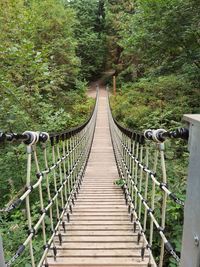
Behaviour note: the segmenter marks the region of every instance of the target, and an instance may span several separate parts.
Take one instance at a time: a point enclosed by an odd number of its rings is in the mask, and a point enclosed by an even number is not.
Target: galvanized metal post
[[[189,150],[190,152],[189,167],[187,185],[187,190],[185,207],[184,214],[184,223],[182,244],[181,261],[181,267],[200,267],[200,242],[199,244],[200,236],[200,115],[185,115],[184,120],[189,123],[190,134],[189,141]]]
[[[3,247],[2,237],[0,235],[0,267],[6,267],[5,260],[4,256]]]

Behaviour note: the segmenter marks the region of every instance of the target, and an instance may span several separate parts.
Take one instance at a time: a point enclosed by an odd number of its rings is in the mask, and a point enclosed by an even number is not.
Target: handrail
[[[113,116],[113,119],[116,125],[121,131],[124,134],[128,137],[131,138],[136,141],[140,143],[140,144],[144,144],[145,142],[145,138],[144,134],[137,132],[134,131],[130,129],[123,127]]]
[[[167,131],[164,129],[149,129],[144,131],[143,133],[135,131],[129,128],[127,128],[123,126],[115,119],[113,115],[112,114],[113,120],[116,125],[121,131],[124,134],[128,137],[139,142],[140,143],[144,143],[145,141],[145,139],[153,141],[160,143],[162,143],[167,139],[179,139],[188,140],[189,138],[189,132],[188,128],[179,128],[173,131]],[[111,107],[111,105],[109,96],[108,94],[108,99],[109,109],[112,110]]]
[[[54,257],[56,260],[57,250],[57,245],[55,241],[56,237],[61,246],[62,242],[62,231],[66,232],[65,219],[65,215],[70,222],[70,215],[73,210],[74,201],[78,194],[89,156],[94,135],[98,104],[98,93],[97,91],[96,102],[91,115],[87,121],[81,125],[72,129],[58,133],[51,134],[28,131],[22,134],[1,134],[0,142],[22,141],[26,145],[27,153],[27,172],[26,187],[24,192],[21,197],[16,200],[0,212],[12,212],[25,200],[28,232],[27,237],[18,248],[13,256],[5,265],[7,267],[11,266],[23,253],[29,246],[29,253],[32,267],[48,266],[47,254],[50,248],[52,248]],[[43,247],[44,251],[39,261],[35,259],[34,244],[33,239],[37,237],[38,232],[41,227],[42,233]],[[33,224],[33,216],[31,208],[33,204],[30,198],[33,193],[35,198],[38,193],[39,198],[39,204],[40,214],[36,222]],[[49,216],[50,220],[51,236],[47,231],[46,220]],[[37,182],[33,177],[33,161],[35,164]],[[42,157],[38,152],[39,145],[42,150]],[[45,169],[41,170],[40,166],[45,166]],[[49,158],[51,158],[52,163],[49,162]]]
[[[144,134],[125,127],[120,124],[114,117],[112,114],[112,116],[113,120],[116,126],[120,129],[122,133],[126,135],[128,137],[133,139],[134,140],[138,141],[140,143],[144,143],[145,141]],[[112,110],[111,107],[110,99],[108,89],[107,89],[108,105],[108,107],[110,111]]]
[[[159,267],[163,267],[164,255],[164,249],[178,262],[180,262],[179,254],[175,250],[167,238],[165,231],[165,226],[167,202],[168,198],[178,205],[184,207],[184,201],[178,198],[169,188],[167,182],[167,175],[165,163],[165,157],[164,153],[165,147],[164,143],[167,138],[179,138],[188,140],[189,134],[188,129],[183,128],[173,131],[166,131],[162,129],[154,130],[148,130],[141,134],[124,127],[113,117],[108,95],[109,124],[114,151],[119,174],[122,180],[122,187],[124,191],[125,197],[134,227],[135,232],[137,225],[140,230],[138,237],[138,244],[142,243],[141,256],[143,260],[144,256],[144,251],[148,249],[150,257],[148,266],[157,266],[153,259],[152,250],[154,242],[154,228],[156,229],[161,238],[160,256],[159,263]],[[160,205],[161,212],[160,217],[155,216],[156,206],[155,194],[159,194],[161,204]],[[159,171],[158,169],[159,161],[160,163]],[[153,152],[153,160],[151,157]]]
[[[58,132],[53,132],[48,134],[45,132],[38,132],[38,138],[37,142],[39,142],[43,143],[47,141],[48,141],[49,137],[53,142],[53,139],[56,139],[58,142],[60,138],[61,139],[64,140],[69,138],[79,133],[84,128],[85,128],[91,119],[95,109],[96,103],[98,96],[98,90],[97,90],[94,107],[93,108],[91,113],[88,119],[82,124],[78,126],[70,128],[70,129]],[[27,131],[23,133],[8,133],[0,132],[0,143],[7,142],[23,142],[26,144],[28,144],[32,142],[34,138],[34,132],[32,131]]]

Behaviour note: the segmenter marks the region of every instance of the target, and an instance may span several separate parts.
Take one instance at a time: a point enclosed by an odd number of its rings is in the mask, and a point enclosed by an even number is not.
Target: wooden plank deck
[[[122,191],[115,183],[118,178],[118,174],[112,147],[109,129],[106,98],[106,92],[101,87],[100,92],[97,122],[93,145],[85,175],[79,195],[74,207],[70,222],[67,225],[67,232],[62,234],[63,244],[59,246],[58,237],[56,240],[58,250],[56,262],[51,251],[48,256],[48,262],[50,267],[59,267],[63,266],[72,267],[84,267],[88,266],[92,267],[121,266],[143,267],[148,265],[148,255],[146,254],[144,260],[141,259],[141,244],[137,246],[137,233],[133,233],[133,227],[130,220]]]

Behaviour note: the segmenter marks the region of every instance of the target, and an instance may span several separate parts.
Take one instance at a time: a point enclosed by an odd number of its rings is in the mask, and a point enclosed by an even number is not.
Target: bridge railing
[[[96,103],[93,112],[87,122],[80,126],[64,132],[54,134],[50,134],[43,132],[34,132],[28,131],[22,134],[1,134],[0,138],[0,142],[7,142],[22,141],[26,147],[27,157],[27,164],[26,187],[23,194],[3,209],[0,212],[5,213],[10,213],[24,205],[25,207],[26,218],[25,223],[28,230],[27,238],[24,240],[19,240],[19,245],[12,258],[5,263],[3,254],[2,241],[0,244],[0,267],[13,266],[20,256],[26,251],[28,251],[30,262],[32,267],[48,266],[47,254],[50,248],[55,259],[57,255],[57,246],[62,244],[62,236],[66,231],[65,221],[70,221],[70,215],[73,211],[73,205],[80,187],[89,155],[93,139],[96,121],[98,102],[98,94],[97,92]],[[33,205],[37,199],[37,208],[40,212],[36,220],[33,211]],[[38,257],[35,247],[38,246],[37,239],[42,240],[41,248],[37,249],[43,253]]]
[[[144,259],[146,249],[149,253],[149,266],[157,266],[154,260],[153,249],[156,245],[157,252],[159,249],[159,259],[156,261],[159,267],[163,267],[165,252],[169,253],[177,263],[177,267],[180,262],[180,255],[176,252],[167,236],[169,235],[166,231],[166,220],[167,212],[167,205],[168,201],[172,201],[177,205],[184,208],[184,201],[178,197],[168,186],[165,158],[165,140],[168,138],[177,138],[188,139],[189,132],[188,129],[182,128],[172,132],[168,132],[162,129],[154,130],[148,130],[143,133],[137,133],[125,128],[121,125],[113,118],[108,99],[109,120],[111,136],[116,160],[121,181],[119,181],[124,191],[126,201],[133,225],[134,232],[138,231],[138,243],[141,247],[141,258]],[[160,243],[158,246],[158,237],[160,237]]]

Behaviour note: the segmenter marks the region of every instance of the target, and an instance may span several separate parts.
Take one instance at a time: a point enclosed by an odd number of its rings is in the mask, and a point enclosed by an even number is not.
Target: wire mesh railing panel
[[[96,121],[98,102],[98,94],[95,106],[91,116],[86,123],[81,126],[65,132],[54,134],[50,134],[43,132],[34,132],[28,131],[22,134],[1,134],[1,142],[9,142],[19,140],[26,146],[26,160],[27,164],[26,179],[26,186],[23,193],[11,203],[0,211],[1,214],[14,213],[22,208],[25,213],[25,219],[24,223],[27,229],[27,234],[25,240],[19,240],[20,243],[15,253],[5,264],[6,267],[15,265],[20,257],[25,253],[27,254],[26,264],[31,264],[32,267],[48,266],[48,261],[47,256],[50,249],[53,251],[54,259],[56,259],[57,253],[57,244],[62,245],[62,233],[66,231],[66,223],[70,221],[70,215],[73,211],[73,205],[80,187],[90,152],[93,139]]]
[[[180,261],[179,254],[175,250],[167,237],[166,228],[167,204],[169,200],[182,207],[184,206],[184,202],[171,191],[168,186],[165,156],[165,140],[167,137],[188,139],[188,129],[182,129],[170,133],[161,129],[156,131],[148,130],[143,134],[139,134],[123,127],[113,118],[108,98],[109,121],[111,136],[116,160],[120,177],[121,179],[120,183],[123,189],[133,225],[134,232],[139,228],[138,237],[138,244],[142,245],[141,254],[142,260],[144,257],[146,249],[149,253],[149,266],[157,266],[152,251],[156,245],[160,256],[155,259],[159,267],[163,266],[165,254],[168,252],[178,265]],[[158,239],[160,240],[158,244]]]

